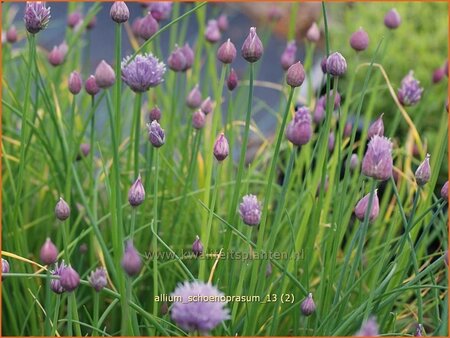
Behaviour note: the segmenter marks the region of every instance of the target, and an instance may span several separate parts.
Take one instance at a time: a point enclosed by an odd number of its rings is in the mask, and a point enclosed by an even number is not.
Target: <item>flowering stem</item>
[[[115,30],[115,69],[116,73],[115,92],[115,119],[116,135],[118,140],[122,139],[121,138],[121,125],[120,120],[121,114],[120,110],[121,104],[121,55],[122,35],[121,28],[121,24],[116,23]]]
[[[140,118],[142,93],[136,93],[135,99],[134,114],[134,118],[135,124],[134,129],[135,133],[134,138],[134,175],[135,179],[138,176],[139,172],[139,155],[140,133]]]
[[[156,235],[158,232],[158,214],[157,216],[158,210],[158,177],[159,169],[158,171],[159,159],[159,149],[155,149],[154,153],[155,157],[154,159],[155,161],[154,197],[153,206],[153,221],[154,231]],[[157,238],[154,234],[152,239],[153,259],[153,280],[154,296],[158,295],[158,264],[157,249],[158,251],[157,244]],[[153,313],[156,317],[158,314],[158,304],[155,300],[153,303]]]
[[[131,213],[131,219],[130,232],[129,237],[132,241],[134,238],[135,229],[136,217],[136,212],[137,212],[135,207],[133,207]]]
[[[94,290],[93,293],[94,293],[93,300],[94,303],[93,308],[93,322],[92,326],[97,329],[98,329],[99,308],[99,294],[98,292]],[[94,332],[93,333],[94,335]]]
[[[51,308],[52,310],[51,303],[51,287],[50,289],[51,281],[51,275],[50,270],[46,269],[46,280],[45,309],[46,312],[45,321],[44,335],[49,337],[51,330],[50,322],[51,314]]]

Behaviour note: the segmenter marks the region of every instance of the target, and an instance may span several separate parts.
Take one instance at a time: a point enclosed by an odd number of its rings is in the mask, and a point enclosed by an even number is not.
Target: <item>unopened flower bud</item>
[[[112,86],[115,82],[115,73],[112,67],[104,60],[102,60],[97,67],[95,71],[95,78],[97,86],[101,88],[107,88]]]
[[[89,275],[88,280],[91,286],[98,292],[100,292],[107,284],[107,277],[106,270],[102,267],[101,267],[91,272],[90,277]]]
[[[367,210],[368,210],[370,197],[371,193],[370,193],[366,195],[356,204],[354,211],[356,217],[362,222],[364,221]],[[373,194],[371,208],[368,217],[370,222],[372,222],[378,217],[379,211],[379,201],[376,189]]]
[[[286,80],[287,84],[293,88],[301,86],[305,78],[305,74],[303,66],[300,61],[299,61],[290,66],[287,71]]]
[[[388,138],[375,135],[370,141],[362,162],[362,173],[366,176],[371,177],[375,179],[383,181],[389,179],[392,175],[393,166],[392,151],[392,142]]]
[[[161,119],[161,111],[157,105],[150,110],[148,115],[150,122],[155,120],[158,121]]]
[[[232,63],[236,56],[237,51],[234,45],[231,41],[230,39],[229,39],[225,42],[218,48],[217,53],[217,59],[223,63],[226,64]]]
[[[2,274],[7,273],[11,272],[10,271],[10,267],[9,262],[5,259],[2,258],[1,262],[2,266]],[[2,280],[4,280],[4,278],[2,275]]]
[[[350,38],[350,44],[353,49],[358,52],[367,49],[369,42],[369,37],[362,27],[360,27],[357,31],[352,34]]]
[[[427,154],[425,160],[420,164],[415,173],[415,178],[418,185],[421,186],[425,185],[430,179],[431,175],[431,170],[429,160],[431,155]]]
[[[351,171],[355,171],[359,166],[359,159],[357,154],[352,154],[350,160],[350,169]]]
[[[75,71],[70,74],[68,82],[68,86],[69,90],[73,95],[77,95],[81,90],[82,86],[82,80],[80,74],[77,72]]]
[[[333,76],[340,77],[338,76],[343,76],[346,72],[347,68],[347,64],[345,58],[338,52],[336,52],[332,54],[327,58],[326,68],[328,73]]]
[[[136,207],[143,203],[145,199],[145,191],[142,182],[140,174],[139,174],[137,179],[136,180],[132,185],[129,190],[128,195],[128,200],[130,204],[132,207]]]
[[[227,79],[227,88],[231,91],[232,91],[237,87],[238,83],[238,78],[237,74],[233,68],[231,68],[229,75]]]
[[[228,30],[229,25],[228,18],[226,14],[222,14],[218,17],[217,21],[218,27],[221,32],[226,32],[224,31]]]
[[[125,2],[121,1],[115,1],[111,7],[110,11],[110,15],[113,21],[117,23],[123,23],[127,21],[128,21],[130,14],[129,10]]]
[[[196,238],[192,246],[192,250],[195,256],[200,256],[203,252],[203,245],[199,237],[200,236],[196,236]]]
[[[320,39],[320,30],[316,22],[313,22],[311,26],[309,28],[306,33],[306,39],[310,42],[317,43]]]
[[[202,102],[200,89],[199,91],[199,86],[197,83],[192,90],[189,93],[186,99],[186,103],[188,107],[194,109],[200,107],[200,106]]]
[[[401,23],[401,18],[395,7],[387,12],[384,18],[384,23],[387,28],[391,29],[395,29],[399,27]]]
[[[62,221],[66,220],[70,215],[70,207],[62,197],[60,197],[60,199],[57,203],[55,209],[55,214],[58,219]]]
[[[380,136],[384,136],[384,130],[383,117],[384,113],[382,113],[377,120],[373,122],[370,126],[368,130],[368,139],[370,139],[374,136],[376,135]]]
[[[229,154],[229,145],[224,133],[221,133],[217,138],[215,142],[213,152],[216,159],[220,162],[224,160]]]
[[[130,277],[136,275],[141,271],[142,263],[141,259],[138,252],[137,251],[134,246],[132,240],[128,240],[126,244],[124,254],[121,263],[122,267],[125,271]]]
[[[211,43],[215,43],[219,41],[221,38],[221,33],[218,25],[217,20],[209,20],[205,29],[205,37],[207,41]]]
[[[40,251],[40,261],[46,265],[54,264],[57,260],[58,252],[58,250],[50,238],[47,238]]]
[[[88,94],[92,96],[95,96],[100,90],[96,82],[95,76],[94,75],[90,75],[86,81],[85,84],[85,89]]]
[[[183,53],[180,48],[176,45],[174,50],[171,53],[168,58],[167,63],[170,69],[176,72],[180,72],[186,69],[186,59]]]
[[[61,65],[64,61],[65,57],[65,54],[63,50],[58,46],[54,46],[53,48],[48,55],[48,60],[51,65],[56,67],[57,66]]]
[[[441,198],[444,198],[442,199],[448,200],[448,186],[449,182],[447,180],[444,185],[442,187],[440,193]]]
[[[370,336],[370,337],[379,335],[379,332],[378,325],[374,317],[370,317],[366,322],[364,322],[360,329],[355,335],[356,336],[360,336],[365,337]]]
[[[76,289],[80,283],[80,278],[78,273],[70,266],[62,270],[60,277],[60,281],[61,285],[64,289],[66,291],[70,292]]]
[[[295,145],[298,146],[304,145],[308,143],[312,136],[311,116],[309,110],[305,107],[300,107],[297,111],[293,120],[287,125],[286,130],[286,135],[287,139]]]
[[[11,44],[17,42],[18,38],[17,30],[15,26],[13,25],[7,30],[6,35],[6,41]]]
[[[301,304],[301,311],[304,316],[308,316],[312,315],[315,311],[316,310],[316,306],[314,301],[313,298],[312,293],[309,293],[307,297]]]
[[[432,83],[435,84],[439,83],[444,77],[446,74],[444,68],[438,68],[433,72],[432,79]]]
[[[74,11],[76,12],[73,12],[68,15],[67,22],[68,27],[72,28],[72,29],[82,22],[82,14],[78,11]]]
[[[288,70],[290,66],[294,64],[296,58],[296,54],[297,48],[294,40],[293,40],[289,42],[288,42],[285,49],[282,54],[280,60],[283,70]]]
[[[151,14],[152,13],[148,13],[145,17],[140,20],[139,25],[139,35],[142,39],[147,40],[151,38],[159,29],[159,24]]]
[[[251,63],[258,61],[261,57],[264,51],[263,45],[256,32],[256,28],[251,26],[249,34],[245,40],[242,47],[241,52],[242,57],[247,61]]]
[[[213,103],[210,97],[207,97],[201,104],[200,109],[205,113],[203,114],[207,115],[213,111]]]
[[[245,195],[242,200],[242,203],[240,203],[239,210],[240,215],[244,223],[251,226],[254,226],[259,224],[261,220],[261,205],[256,196],[251,194],[249,195]]]
[[[195,111],[192,118],[192,124],[195,129],[201,129],[205,126],[206,120],[206,116],[202,110],[199,109]]]
[[[147,124],[149,140],[154,147],[158,148],[165,144],[165,134],[159,123],[155,120],[148,124]]]
[[[192,68],[194,61],[194,52],[188,43],[184,43],[186,44],[182,47],[180,49],[184,56],[186,61],[185,67],[183,70],[183,71],[187,71],[188,69]]]

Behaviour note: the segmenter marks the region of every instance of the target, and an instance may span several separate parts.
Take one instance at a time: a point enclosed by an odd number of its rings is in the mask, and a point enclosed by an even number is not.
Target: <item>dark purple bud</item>
[[[186,68],[186,59],[183,53],[180,48],[176,45],[175,44],[175,48],[171,53],[168,58],[167,63],[170,69],[176,72],[180,72],[185,70]]]
[[[359,166],[359,159],[357,154],[352,154],[350,160],[350,169],[351,171],[355,171]]]
[[[96,26],[97,20],[96,16],[93,16],[86,26],[87,30],[91,30],[92,29]]]
[[[81,91],[82,87],[82,80],[80,74],[77,72],[75,71],[71,73],[69,77],[68,84],[69,91],[74,95],[76,95]]]
[[[195,256],[200,256],[203,252],[203,245],[198,235],[197,235],[195,240],[192,246],[192,250]]]
[[[311,118],[309,110],[305,107],[300,107],[297,111],[293,120],[287,125],[286,130],[286,135],[287,139],[295,145],[300,146],[306,144],[310,141],[312,134]]]
[[[107,277],[106,270],[102,267],[101,267],[91,272],[90,277],[89,275],[88,280],[91,286],[98,292],[100,292],[107,284]]]
[[[327,57],[324,57],[321,61],[321,68],[323,73],[326,74],[327,74]]]
[[[256,32],[256,28],[251,26],[249,34],[245,40],[241,49],[241,54],[244,59],[249,62],[253,63],[257,61],[261,58],[264,51],[263,45]]]
[[[330,132],[329,134],[328,143],[328,149],[331,153],[333,151],[335,144],[335,136],[334,132]]]
[[[75,27],[82,22],[82,14],[78,11],[74,11],[76,12],[73,12],[68,15],[67,22],[68,27],[73,28]]]
[[[226,32],[224,31],[228,30],[229,26],[228,18],[226,14],[222,14],[218,17],[217,21],[218,27],[221,32]]]
[[[416,329],[414,335],[415,336],[423,336],[423,330],[424,332],[423,325],[421,324],[417,324]]]
[[[17,42],[18,38],[18,36],[16,28],[13,24],[7,31],[6,34],[6,41],[11,44]]]
[[[48,56],[48,60],[51,65],[56,67],[57,66],[61,65],[64,61],[65,57],[65,54],[63,50],[58,46],[54,46],[52,50],[49,52]]]
[[[310,42],[317,43],[320,39],[320,30],[316,22],[313,22],[306,33],[306,39]]]
[[[305,78],[305,75],[304,68],[300,61],[299,61],[291,65],[287,71],[286,78],[286,83],[293,88],[301,86]]]
[[[47,238],[40,251],[40,261],[46,265],[54,264],[57,260],[58,252],[58,250],[50,238]]]
[[[34,2],[30,1],[26,3],[24,19],[25,25],[28,32],[32,34],[35,34],[42,30],[44,30],[48,25],[50,18],[50,7],[46,8],[45,2],[38,1]]]
[[[219,41],[221,38],[221,33],[218,25],[217,20],[209,20],[205,29],[205,37],[207,41],[211,43],[215,43]]]
[[[432,83],[435,84],[439,83],[444,77],[446,74],[445,69],[443,68],[438,68],[433,72],[432,79]]]
[[[159,29],[159,25],[158,23],[151,14],[152,13],[148,13],[145,17],[141,19],[139,26],[139,36],[145,40],[147,40],[155,34]]]
[[[413,106],[419,102],[424,89],[420,86],[420,82],[414,78],[414,73],[412,70],[402,79],[401,86],[397,92],[397,96],[400,103],[404,106]]]
[[[227,79],[227,86],[230,91],[232,91],[237,87],[238,83],[238,79],[237,74],[233,68],[231,68],[229,75]]]
[[[128,200],[130,204],[132,207],[136,207],[143,203],[145,199],[145,191],[142,182],[140,174],[139,174],[137,179],[136,180],[132,185],[129,190],[128,195]]]
[[[61,278],[52,278],[50,285],[51,290],[57,294],[61,294],[65,292],[65,290],[61,284],[60,279]],[[51,271],[52,276],[55,276],[60,277],[63,270],[65,270],[67,267],[64,262],[63,260],[60,264],[56,263],[55,266],[54,270]]]
[[[10,266],[8,261],[2,258],[2,264],[1,262],[2,266],[2,274],[7,273],[11,272],[10,271]],[[4,278],[2,275],[2,280],[4,280]]]
[[[427,154],[425,160],[420,164],[415,173],[415,178],[418,185],[421,186],[425,185],[430,179],[431,177],[431,170],[429,160],[431,155]]]
[[[442,187],[440,192],[441,198],[446,199],[444,200],[448,200],[448,186],[449,182],[447,180],[444,185]]]
[[[354,335],[356,336],[369,337],[378,336],[379,332],[378,325],[375,318],[374,317],[370,317],[361,327],[359,331]]]
[[[184,69],[183,70],[183,71],[187,71],[188,69],[192,68],[194,61],[194,52],[188,43],[184,43],[186,44],[182,47],[180,49],[183,54],[186,61],[186,64]]]
[[[369,201],[371,193],[370,193],[366,195],[356,204],[354,211],[356,217],[362,222],[364,221],[366,213],[368,209],[369,205]],[[372,222],[378,217],[379,213],[379,201],[377,193],[377,189],[375,191],[372,198],[372,202],[371,209],[368,216],[369,217],[369,221]]]
[[[69,266],[62,270],[60,277],[60,281],[61,285],[64,289],[66,291],[70,292],[76,289],[80,283],[80,278],[78,273],[70,266]]]
[[[395,29],[399,27],[401,23],[401,18],[395,7],[387,12],[384,18],[384,23],[387,28],[391,29]]]
[[[200,107],[200,106],[202,102],[200,89],[199,91],[199,86],[197,83],[192,90],[191,90],[186,99],[186,103],[188,107],[194,109]]]
[[[225,42],[218,48],[217,53],[217,59],[223,63],[226,64],[232,63],[236,56],[237,51],[234,45],[231,41],[230,39],[229,39]]]
[[[85,84],[85,89],[88,94],[92,96],[95,96],[100,90],[96,82],[95,76],[94,75],[90,75],[86,81]]]
[[[115,1],[111,7],[110,12],[111,19],[117,23],[123,23],[127,21],[128,21],[130,14],[129,10],[125,2],[121,1]]]
[[[60,199],[57,203],[55,209],[55,214],[58,219],[62,221],[66,220],[70,215],[70,208],[69,206],[61,196]]]
[[[102,60],[97,67],[95,71],[95,80],[98,87],[103,88],[107,88],[111,86],[115,83],[115,73],[112,67],[104,60]]]
[[[352,132],[353,126],[351,122],[347,122],[344,127],[344,131],[343,136],[346,138],[351,136]]]
[[[213,152],[216,159],[220,162],[224,160],[229,154],[229,145],[224,133],[221,133],[217,138],[214,145]]]
[[[207,97],[201,104],[200,109],[205,113],[203,114],[207,115],[213,111],[213,103],[210,97]]]
[[[282,54],[280,59],[281,65],[283,69],[285,71],[289,69],[289,67],[293,65],[296,59],[296,54],[297,48],[294,40],[291,40],[293,41],[288,42],[285,49]]]
[[[371,177],[377,180],[383,181],[388,179],[391,177],[393,168],[392,149],[392,143],[387,137],[375,135],[370,141],[362,162],[362,173],[366,176]]]
[[[163,130],[158,122],[154,120],[151,123],[147,124],[148,132],[149,139],[152,145],[157,148],[161,147],[165,142],[165,135],[164,130]]]
[[[266,270],[265,275],[266,277],[270,277],[272,273],[272,265],[269,261],[268,264],[266,266]]]
[[[327,63],[326,65],[327,71],[330,75],[335,76],[337,77],[342,76],[346,73],[347,68],[347,64],[345,58],[338,52],[336,52],[332,54],[327,58]]]
[[[366,50],[368,46],[369,42],[369,37],[366,31],[365,32],[361,26],[357,31],[352,34],[350,38],[350,44],[353,49],[358,52]]]
[[[149,121],[151,122],[155,120],[158,121],[161,119],[161,111],[157,105],[150,110],[148,115],[149,117]]]
[[[307,297],[301,304],[301,311],[304,316],[308,316],[312,315],[315,311],[316,310],[316,306],[313,299],[312,293],[309,293]]]
[[[380,136],[384,136],[384,130],[383,117],[384,113],[382,113],[377,120],[374,121],[370,126],[368,130],[368,139],[370,139],[374,136],[376,135]]]
[[[142,263],[141,259],[138,252],[137,251],[134,246],[132,240],[129,240],[126,242],[124,254],[121,263],[122,267],[125,271],[130,277],[136,275],[141,271]]]
[[[192,124],[195,129],[201,129],[205,126],[206,120],[206,116],[203,112],[203,111],[199,109],[195,111],[192,118]]]
[[[261,205],[256,196],[250,194],[244,196],[242,201],[239,207],[239,213],[244,223],[251,226],[254,226],[259,224],[261,220]]]

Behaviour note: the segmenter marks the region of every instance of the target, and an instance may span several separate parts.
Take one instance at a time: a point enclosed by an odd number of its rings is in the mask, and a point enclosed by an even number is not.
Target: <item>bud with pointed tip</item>
[[[370,141],[362,162],[362,173],[366,176],[371,177],[375,179],[383,181],[389,179],[392,175],[393,166],[392,151],[392,143],[387,137],[375,135]]]
[[[285,134],[288,140],[297,146],[305,145],[310,141],[312,134],[311,118],[309,110],[305,107],[300,107],[297,111],[293,120],[287,125]]]
[[[355,171],[359,166],[359,159],[357,154],[352,154],[350,160],[350,169],[351,171]]]
[[[384,23],[387,28],[391,29],[395,29],[399,27],[401,23],[401,18],[398,12],[395,8],[393,8],[387,12],[384,18]]]
[[[203,114],[207,115],[213,111],[213,103],[210,97],[207,97],[201,104],[200,109],[205,113]]]
[[[432,79],[432,83],[435,84],[439,83],[444,77],[446,74],[444,68],[438,68],[433,72]]]
[[[66,220],[70,215],[70,207],[62,197],[60,197],[60,199],[57,203],[55,209],[55,214],[58,219],[62,221]]]
[[[313,22],[306,33],[306,39],[310,42],[316,43],[317,42],[320,40],[320,30],[316,22]]]
[[[102,60],[98,65],[96,68],[95,73],[95,78],[97,86],[101,88],[107,88],[111,86],[115,83],[115,73],[112,67],[104,60]]]
[[[444,185],[442,187],[440,192],[441,198],[446,199],[444,200],[448,200],[448,186],[449,182],[447,180]]]
[[[261,57],[264,51],[263,45],[256,32],[256,28],[251,26],[249,34],[245,40],[241,49],[241,54],[243,58],[247,61],[251,63],[258,61]]]
[[[363,197],[356,205],[354,211],[356,217],[362,222],[364,221],[367,210],[368,210],[370,197],[371,193],[369,193]],[[372,203],[370,211],[368,216],[369,218],[369,222],[372,222],[378,217],[379,213],[379,201],[377,193],[377,189],[376,189],[373,194]]]
[[[75,71],[70,74],[68,82],[68,86],[69,90],[73,95],[77,95],[81,90],[82,86],[82,80],[80,74],[77,72]]]
[[[370,126],[368,130],[368,139],[370,139],[374,136],[376,135],[380,136],[384,136],[384,128],[383,117],[384,113],[382,113],[377,120],[373,122]]]
[[[198,235],[197,235],[195,240],[192,246],[192,250],[195,256],[200,256],[203,252],[203,245]]]
[[[158,148],[165,144],[165,134],[159,123],[155,120],[148,124],[147,124],[149,140],[154,147]]]
[[[69,266],[62,270],[60,277],[60,281],[61,285],[64,289],[66,291],[70,292],[76,289],[80,283],[80,278],[78,273],[70,266]]]
[[[50,238],[47,238],[40,251],[40,259],[45,265],[49,265],[54,263],[57,261],[58,251],[58,250],[55,245],[51,240]]]
[[[126,242],[124,254],[121,262],[121,266],[130,277],[136,275],[141,271],[142,263],[141,259],[138,252],[137,251],[134,246],[132,240],[129,240]]]
[[[352,34],[350,38],[350,44],[353,49],[358,52],[367,49],[369,42],[369,37],[366,31],[361,27],[357,30],[357,31]]]
[[[110,15],[113,21],[117,23],[123,23],[127,21],[128,21],[130,14],[129,10],[125,2],[121,1],[115,1],[111,7],[110,11]]]
[[[221,32],[226,32],[224,31],[228,30],[229,26],[228,18],[226,14],[222,14],[218,17],[217,21],[218,27]]]
[[[148,116],[151,123],[154,120],[159,121],[161,118],[161,111],[157,105],[150,110]]]
[[[183,53],[180,48],[176,45],[175,44],[175,48],[171,53],[168,58],[167,63],[170,69],[176,72],[180,72],[184,70],[186,67],[186,59]]]
[[[68,27],[73,28],[74,28],[79,24],[80,24],[83,18],[82,19],[82,14],[78,11],[74,11],[76,12],[73,12],[68,15],[67,22]]]
[[[105,268],[101,267],[91,272],[90,277],[89,275],[88,280],[91,286],[98,292],[100,292],[107,284],[107,276]]]
[[[183,54],[185,58],[186,62],[185,69],[184,67],[183,71],[186,71],[192,67],[194,62],[194,52],[188,43],[184,43],[186,44],[182,47],[180,49]]]
[[[312,315],[315,311],[316,310],[316,306],[314,301],[313,298],[312,293],[309,293],[307,297],[301,304],[301,311],[304,316],[308,316]]]
[[[218,25],[217,20],[209,20],[206,27],[204,35],[206,40],[211,43],[215,43],[219,41],[221,38],[221,33]]]
[[[199,86],[197,83],[192,90],[189,93],[186,99],[186,103],[188,107],[194,109],[200,107],[200,106],[202,102],[200,89],[199,91]]]
[[[231,68],[229,75],[227,79],[227,88],[231,91],[232,91],[237,87],[238,83],[238,78],[237,74],[234,69],[235,68]]]
[[[228,40],[221,45],[218,49],[217,52],[217,56],[218,60],[225,64],[227,64],[232,63],[236,56],[237,51],[234,45],[229,38]]]
[[[217,138],[215,142],[213,152],[216,159],[220,162],[224,160],[229,154],[229,145],[224,133],[221,133]]]
[[[49,52],[48,56],[48,60],[51,65],[56,67],[56,66],[60,65],[64,62],[65,58],[65,54],[63,49],[61,48],[61,44],[60,46],[54,46],[52,50]]]
[[[323,73],[323,74],[327,74],[327,57],[324,57],[321,61],[321,69]]]
[[[140,174],[136,180],[132,185],[129,190],[128,195],[128,200],[130,204],[132,207],[136,207],[143,203],[145,199],[145,191],[142,182]]]
[[[195,129],[201,129],[205,126],[206,120],[206,116],[202,110],[199,109],[195,111],[192,118],[192,124]]]
[[[282,54],[280,60],[283,70],[288,70],[290,66],[294,64],[296,55],[297,48],[294,40],[288,42],[285,49]]]
[[[131,29],[133,34],[135,38],[139,38],[140,36],[140,26],[143,19],[144,18],[139,17],[135,19],[134,18],[133,24],[132,22]]]
[[[13,25],[7,30],[6,35],[6,41],[11,44],[17,42],[18,38],[17,30],[15,26]]]
[[[140,20],[139,25],[139,35],[142,39],[147,40],[151,38],[159,29],[159,25],[158,23],[151,14],[152,13],[148,13],[145,17]]]
[[[305,75],[304,68],[300,61],[299,61],[290,66],[287,71],[286,80],[287,84],[293,88],[301,86],[305,78]]]
[[[86,81],[85,84],[85,89],[88,94],[92,96],[95,96],[100,90],[96,82],[95,76],[94,75],[90,75]]]
[[[424,161],[420,164],[415,173],[415,178],[418,185],[421,186],[425,185],[430,179],[431,175],[431,170],[429,160],[431,155],[427,154],[426,153],[426,157]]]
[[[327,71],[330,75],[335,76],[337,77],[342,76],[346,73],[347,69],[347,64],[345,58],[338,52],[334,52],[334,53],[330,55],[327,59],[326,67]]]

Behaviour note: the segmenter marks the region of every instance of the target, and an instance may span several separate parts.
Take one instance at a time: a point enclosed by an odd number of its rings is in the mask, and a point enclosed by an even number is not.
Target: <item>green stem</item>
[[[135,230],[136,218],[136,214],[137,212],[135,207],[133,207],[131,213],[131,219],[130,232],[129,237],[132,241],[134,238]]]
[[[153,223],[155,234],[159,233],[158,232],[158,191],[159,157],[159,149],[155,149],[154,153],[155,157],[155,168],[154,193],[153,214]],[[157,237],[154,235],[152,239],[153,259],[153,278],[154,296],[158,295],[158,266],[157,249],[158,251],[157,244]],[[154,316],[158,316],[158,302],[154,301],[153,304],[153,312]]]
[[[134,113],[135,125],[134,129],[135,133],[134,138],[134,177],[137,177],[139,173],[139,155],[140,133],[140,124],[141,100],[142,96],[141,93],[136,93],[135,100]]]
[[[94,297],[93,314],[93,322],[92,326],[96,328],[96,329],[100,329],[98,328],[99,312],[99,292],[98,292],[94,290],[94,294],[93,299]],[[94,336],[94,331],[93,334]]]
[[[46,270],[46,279],[45,308],[46,314],[45,321],[44,334],[45,336],[49,336],[51,332],[51,330],[50,319],[52,315],[51,302],[51,291],[50,287],[51,283],[51,279],[50,277],[51,275],[50,270]]]

